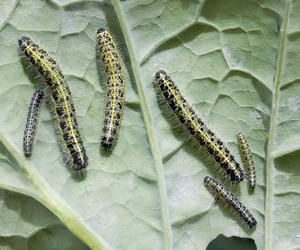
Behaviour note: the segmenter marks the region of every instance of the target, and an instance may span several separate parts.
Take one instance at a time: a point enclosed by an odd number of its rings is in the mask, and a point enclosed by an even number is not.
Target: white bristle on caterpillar
[[[230,207],[242,220],[251,230],[255,230],[257,223],[256,219],[254,217],[249,211],[232,193],[219,183],[213,178],[206,176],[204,180],[204,184],[207,186],[209,190],[216,199],[217,200],[221,200],[226,205]]]
[[[169,106],[175,113],[179,121],[186,129],[189,134],[196,139],[199,144],[210,154],[215,161],[221,167],[223,175],[227,176],[230,181],[235,184],[240,183],[243,179],[244,175],[239,163],[235,160],[233,156],[224,144],[205,124],[196,114],[191,106],[187,102],[178,89],[175,84],[167,74],[165,71],[161,70],[155,74],[155,82],[161,94]]]
[[[256,185],[256,172],[255,167],[252,156],[252,152],[251,151],[248,143],[246,138],[245,137],[242,133],[239,133],[238,136],[238,140],[241,152],[243,157],[246,175],[246,178],[248,182],[248,185],[250,189],[254,189]]]
[[[63,145],[63,149],[67,156],[69,164],[75,172],[84,168],[88,165],[88,159],[80,135],[74,106],[70,90],[57,64],[53,58],[49,56],[47,52],[29,38],[24,36],[19,41],[19,46],[26,56],[37,69],[45,80],[50,97],[50,102],[55,116],[60,138]]]
[[[102,132],[101,143],[102,148],[107,150],[111,149],[113,145],[117,140],[121,123],[124,105],[125,93],[125,76],[122,61],[120,55],[118,51],[115,43],[108,29],[104,28],[100,28],[97,32],[97,40],[99,45],[99,49],[105,69],[107,81],[106,92],[105,117],[104,119]]]

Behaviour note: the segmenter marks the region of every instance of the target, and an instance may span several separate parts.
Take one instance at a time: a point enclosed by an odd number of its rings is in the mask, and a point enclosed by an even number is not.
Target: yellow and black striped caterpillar
[[[28,37],[23,36],[19,41],[19,46],[26,56],[37,69],[44,78],[50,95],[50,100],[56,119],[58,129],[68,160],[68,162],[71,166],[73,170],[79,170],[86,167],[88,163],[88,159],[79,133],[75,110],[70,90],[57,64],[53,58],[49,56],[45,50],[41,48]]]
[[[247,140],[243,134],[239,132],[238,136],[238,140],[241,151],[244,161],[246,176],[247,182],[248,180],[248,185],[250,189],[254,189],[256,185],[256,173],[254,163],[252,157],[252,153],[249,147]]]
[[[207,186],[209,190],[216,198],[218,201],[219,199],[222,201],[227,205],[231,207],[239,216],[242,220],[251,230],[255,230],[257,222],[255,218],[253,216],[248,210],[233,194],[220,184],[214,179],[208,176],[206,176],[204,180],[205,185]]]
[[[225,146],[223,142],[212,132],[196,114],[192,108],[187,102],[178,89],[174,83],[164,70],[159,70],[155,75],[155,81],[158,87],[160,92],[165,99],[171,109],[173,110],[181,124],[183,124],[190,135],[191,135],[199,142],[221,167],[223,173],[227,175],[232,183],[240,183],[243,179],[243,172],[239,165],[234,158],[234,157],[230,152]]]
[[[41,105],[42,101],[44,97],[44,92],[40,90],[36,90],[38,91],[35,91],[32,97],[28,112],[26,125],[24,133],[23,142],[24,157],[31,157],[32,153],[34,140],[36,132],[38,122],[38,118]]]
[[[111,149],[113,145],[117,139],[121,122],[123,112],[125,93],[125,77],[121,59],[115,43],[108,29],[104,28],[100,28],[97,32],[97,40],[99,45],[99,49],[105,69],[107,81],[106,91],[106,95],[105,116],[103,124],[103,130],[101,140],[101,144],[102,148],[107,149]]]

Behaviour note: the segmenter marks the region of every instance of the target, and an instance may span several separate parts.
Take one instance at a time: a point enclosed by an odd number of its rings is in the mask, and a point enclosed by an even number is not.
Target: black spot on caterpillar
[[[249,188],[254,189],[256,184],[256,173],[254,163],[252,157],[252,153],[250,149],[247,141],[245,137],[242,133],[239,133],[238,136],[238,140],[240,148],[244,161],[246,176],[246,180],[247,178]]]
[[[37,127],[38,122],[38,118],[41,104],[44,96],[44,92],[40,90],[36,90],[38,91],[35,91],[32,97],[28,112],[26,125],[24,133],[23,142],[24,157],[31,157],[32,153],[33,145]]]
[[[204,180],[205,185],[206,185],[211,193],[215,196],[217,200],[220,199],[227,205],[233,209],[239,216],[242,220],[251,230],[255,230],[257,222],[255,218],[253,216],[248,210],[233,194],[220,184],[214,179],[208,176],[206,176]]]
[[[101,144],[102,148],[109,150],[117,139],[121,122],[123,112],[125,93],[125,77],[122,64],[121,58],[118,51],[115,43],[108,29],[104,28],[99,28],[97,32],[97,39],[99,46],[100,53],[104,66],[106,74],[107,82],[106,93],[105,116],[103,124],[103,128],[101,140]]]
[[[203,146],[206,150],[220,166],[223,171],[222,172],[229,178],[231,182],[237,184],[243,180],[243,172],[239,165],[234,158],[234,157],[230,152],[225,146],[223,142],[212,132],[196,114],[192,108],[187,102],[178,89],[175,84],[167,74],[165,71],[159,70],[155,75],[155,82],[158,87],[159,91],[176,115],[180,123],[185,127],[189,134],[193,136],[197,140],[199,144]]]
[[[70,90],[57,64],[53,58],[49,56],[47,52],[36,44],[29,38],[23,36],[19,41],[19,46],[26,56],[37,69],[44,78],[50,95],[50,100],[56,119],[57,126],[64,150],[68,158],[68,162],[71,166],[73,170],[79,170],[86,167],[88,163],[88,159],[79,133],[75,110]]]

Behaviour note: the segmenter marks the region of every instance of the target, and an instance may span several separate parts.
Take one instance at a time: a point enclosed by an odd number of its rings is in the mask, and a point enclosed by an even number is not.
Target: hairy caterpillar
[[[256,184],[256,173],[254,163],[252,157],[252,153],[250,149],[247,141],[245,137],[242,133],[239,133],[238,136],[238,140],[239,144],[244,160],[246,172],[246,180],[247,178],[249,188],[254,189]]]
[[[206,185],[211,193],[215,196],[217,200],[220,199],[227,205],[231,207],[240,217],[245,224],[253,231],[256,227],[257,222],[256,220],[253,216],[248,210],[233,194],[220,184],[214,179],[208,176],[206,176],[204,180],[205,185]]]
[[[107,28],[100,28],[97,32],[97,40],[99,45],[100,51],[106,74],[107,80],[106,94],[105,117],[103,124],[103,133],[101,139],[101,144],[102,148],[109,150],[117,139],[119,130],[121,124],[121,120],[123,111],[125,94],[125,78],[121,59],[115,43]]]
[[[74,104],[73,104],[70,90],[57,64],[53,58],[49,56],[45,50],[41,48],[28,37],[23,36],[19,41],[19,46],[26,56],[37,69],[44,78],[50,95],[50,100],[56,119],[58,129],[66,154],[68,158],[68,162],[71,166],[73,170],[79,170],[86,167],[88,163],[88,159],[79,133]]]
[[[41,104],[44,96],[44,92],[40,90],[36,90],[38,91],[35,91],[32,97],[28,112],[26,125],[24,133],[23,142],[24,157],[31,157],[32,153],[33,145],[38,122],[38,118]]]
[[[161,94],[165,99],[169,106],[175,113],[180,123],[184,125],[186,129],[206,150],[214,159],[220,166],[224,174],[227,174],[231,182],[237,184],[243,180],[243,172],[239,165],[234,158],[234,157],[230,152],[225,146],[223,142],[212,132],[196,114],[192,108],[187,102],[178,89],[174,83],[170,78],[165,71],[161,70],[155,74],[155,81],[158,87]]]

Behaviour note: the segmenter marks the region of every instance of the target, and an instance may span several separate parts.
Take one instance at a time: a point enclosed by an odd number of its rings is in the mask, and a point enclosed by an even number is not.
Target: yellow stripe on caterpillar
[[[101,147],[107,150],[111,149],[113,145],[117,140],[118,135],[121,124],[121,121],[123,112],[125,95],[125,76],[121,59],[115,43],[108,29],[104,28],[100,28],[97,32],[97,40],[99,45],[99,49],[105,69],[107,81],[106,93],[105,116],[103,124],[103,133],[101,139]]]
[[[253,216],[243,204],[228,190],[214,179],[208,176],[206,176],[204,180],[204,184],[208,187],[209,191],[217,198],[215,199],[220,199],[227,205],[236,213],[237,213],[242,220],[251,230],[255,230],[257,223],[256,219]]]
[[[47,52],[36,44],[30,38],[23,36],[19,41],[19,46],[26,56],[37,69],[42,76],[44,77],[50,97],[50,102],[56,118],[57,127],[59,132],[60,138],[64,147],[64,151],[66,152],[69,163],[73,170],[79,170],[86,167],[88,164],[88,159],[79,133],[75,110],[70,90],[57,64],[53,58],[49,56]]]
[[[192,108],[187,102],[178,89],[175,84],[167,74],[165,71],[161,70],[155,74],[155,82],[159,90],[159,91],[166,101],[171,109],[173,110],[181,124],[186,128],[187,132],[191,135],[197,140],[199,144],[203,146],[206,150],[220,166],[225,176],[227,176],[232,183],[236,184],[242,181],[244,175],[242,170],[238,162],[234,158],[234,157],[226,147],[222,141],[212,132],[196,114]]]
[[[255,167],[252,156],[252,153],[248,144],[247,140],[243,134],[239,132],[238,136],[238,140],[240,148],[244,161],[245,170],[246,174],[246,178],[248,182],[248,185],[250,189],[254,189],[256,185],[256,174]]]

